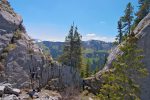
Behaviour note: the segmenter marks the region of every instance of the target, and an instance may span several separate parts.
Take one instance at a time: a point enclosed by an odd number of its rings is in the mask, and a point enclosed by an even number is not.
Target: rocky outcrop
[[[23,88],[27,87],[26,88],[30,87],[34,88],[39,86],[41,87],[45,86],[48,82],[49,81],[54,78],[58,78],[60,84],[60,81],[63,86],[78,85],[79,85],[81,78],[80,80],[79,74],[72,70],[71,67],[66,66],[62,66],[62,65],[54,61],[53,61],[51,57],[46,55],[42,52],[42,48],[39,48],[34,42],[28,35],[25,30],[24,26],[22,24],[23,21],[21,17],[13,11],[8,2],[3,3],[5,2],[0,1],[0,52],[0,64],[4,66],[4,68],[3,72],[0,72],[0,82],[4,82],[5,81],[12,84],[14,86],[12,87]],[[76,82],[73,82],[74,79],[76,79]]]
[[[150,12],[138,25],[135,29],[134,32],[135,33],[137,38],[138,38],[137,46],[141,49],[143,49],[143,53],[144,57],[143,62],[145,66],[148,70],[150,72]],[[150,85],[149,86],[150,82],[150,73],[149,75],[149,76],[145,78],[140,80],[139,82],[141,86],[141,99],[144,100],[150,100],[150,89],[149,91]],[[107,60],[107,62],[103,70],[100,71],[96,74],[96,78],[99,79],[101,75],[101,73],[102,71],[106,71],[110,69],[108,68],[111,68],[112,62],[115,61],[117,55],[119,55],[123,53],[119,50],[119,46],[115,48],[111,51],[111,52]]]
[[[135,36],[139,39],[138,42],[138,46],[143,49],[146,48],[148,48],[148,46],[146,47],[142,47],[144,46],[144,42],[148,44],[150,43],[149,41],[146,41],[148,40],[144,38],[147,37],[148,39],[147,35],[149,35],[150,31],[150,14],[149,14],[138,24],[139,25],[135,28],[134,33],[138,35]],[[116,55],[118,55],[122,53],[119,49],[119,46],[118,46],[112,50],[107,59],[107,62],[103,70],[106,70],[110,68],[108,67],[111,67],[112,62],[116,59]],[[145,51],[144,52],[145,54]]]
[[[22,19],[21,16],[20,16],[13,11],[8,2],[6,3],[2,3],[4,2],[0,1],[0,24],[1,22],[0,27],[0,53],[1,51],[1,50],[9,44],[13,36],[13,35],[12,33],[20,27],[22,23]]]
[[[143,53],[144,57],[143,62],[145,66],[148,70],[150,74],[150,72],[150,12],[137,26],[134,31],[134,34],[135,32],[137,39],[138,37],[137,46],[141,49],[143,49]],[[101,78],[102,72],[104,72],[109,71],[109,70],[112,66],[112,62],[116,60],[117,55],[122,55],[123,53],[119,48],[119,46],[118,46],[114,48],[109,55],[107,59],[107,62],[104,68],[97,73],[96,74],[95,76],[88,78],[87,78],[83,80],[87,83],[84,85],[86,85],[92,89],[92,90],[96,91],[95,88],[99,89],[99,85],[94,87],[93,86],[96,82],[101,83]],[[149,86],[150,82],[150,75],[149,73],[149,75],[149,76],[140,80],[138,80],[139,83],[141,87],[141,99],[144,100],[150,100],[150,89],[149,91],[150,85]],[[124,43],[120,44],[121,45]]]

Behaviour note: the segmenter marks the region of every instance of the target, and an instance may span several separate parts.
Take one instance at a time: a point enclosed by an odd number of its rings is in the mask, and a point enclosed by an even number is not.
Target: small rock
[[[5,97],[4,96],[3,100],[19,100],[19,98],[15,95],[9,95]]]
[[[0,97],[2,97],[2,94],[3,96],[5,86],[0,86]]]
[[[18,89],[13,89],[12,87],[6,86],[5,85],[4,93],[7,94],[13,94],[17,96],[19,96],[20,92],[20,90]]]

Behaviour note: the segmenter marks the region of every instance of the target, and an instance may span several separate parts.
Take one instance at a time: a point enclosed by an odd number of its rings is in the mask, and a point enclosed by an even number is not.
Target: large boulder
[[[13,88],[9,86],[5,86],[4,90],[4,94],[13,94],[17,96],[19,96],[19,95],[21,92],[19,89]]]
[[[7,83],[0,83],[0,97],[1,97],[6,94],[14,95],[19,96],[20,92],[21,93],[20,89],[14,88],[13,88],[11,84]]]

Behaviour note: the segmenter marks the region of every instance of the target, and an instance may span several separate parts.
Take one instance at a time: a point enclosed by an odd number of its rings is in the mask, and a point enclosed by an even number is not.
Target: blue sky
[[[23,18],[23,23],[26,28],[27,32],[32,38],[36,39],[54,41],[64,41],[66,35],[67,35],[71,25],[73,22],[78,26],[78,30],[81,34],[83,36],[83,40],[97,39],[100,40],[109,41],[113,41],[117,33],[117,22],[121,15],[122,16],[127,3],[130,2],[135,6],[133,7],[137,7],[137,1],[139,0],[8,0],[11,4],[15,11],[20,14]]]

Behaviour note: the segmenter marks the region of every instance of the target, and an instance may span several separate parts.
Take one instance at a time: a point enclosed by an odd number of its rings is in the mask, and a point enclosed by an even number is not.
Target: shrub
[[[8,53],[2,53],[0,57],[1,60],[5,59],[7,57]]]
[[[10,44],[2,51],[6,53],[7,53],[11,51],[16,48],[16,45],[14,44]]]
[[[28,49],[29,54],[33,54],[34,52],[34,50],[32,49]]]
[[[14,37],[12,37],[18,40],[22,38],[22,35],[20,30],[18,30],[14,33]]]

